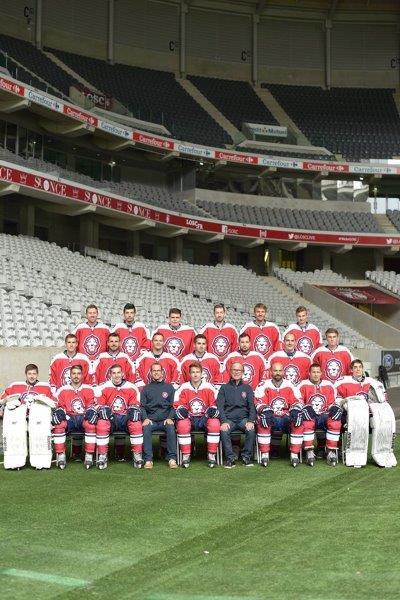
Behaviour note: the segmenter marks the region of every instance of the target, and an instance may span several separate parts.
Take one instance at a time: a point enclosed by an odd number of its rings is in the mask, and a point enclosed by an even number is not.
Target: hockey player
[[[108,456],[109,435],[111,431],[121,431],[129,433],[134,467],[141,469],[143,465],[142,455],[143,443],[143,436],[140,406],[140,396],[138,388],[132,383],[127,381],[123,378],[123,368],[118,363],[111,368],[111,379],[95,389],[99,405],[98,412],[98,419],[96,425],[96,440],[98,452],[98,460],[97,465],[100,470],[108,467]]]
[[[296,350],[296,339],[294,333],[287,333],[284,338],[283,343],[283,349],[273,353],[267,361],[267,372],[270,372],[275,363],[280,363],[283,367],[283,374],[284,378],[290,381],[293,385],[297,386],[301,380],[306,379],[308,376],[311,360],[309,356],[303,352]]]
[[[338,459],[338,446],[342,424],[341,419],[342,412],[339,407],[335,404],[336,396],[335,388],[330,381],[322,379],[322,373],[321,368],[317,363],[313,363],[310,367],[308,379],[301,382],[299,386],[299,391],[304,405],[303,412],[303,446],[306,452],[307,459],[307,464],[311,466],[315,465],[314,442],[314,438],[316,430],[322,430],[324,433],[322,437],[318,437],[318,449],[322,449],[322,455],[325,456],[324,447],[326,442],[326,451],[327,463],[332,466],[336,466]]]
[[[136,309],[135,305],[131,303],[127,303],[124,307],[123,312],[123,322],[116,324],[111,330],[120,336],[121,350],[128,355],[131,361],[134,362],[138,359],[141,353],[150,349],[150,334],[148,328],[142,323],[135,321],[136,313]]]
[[[321,367],[323,378],[329,380],[334,383],[340,378],[350,373],[350,364],[353,359],[353,357],[349,350],[344,346],[339,344],[339,333],[337,329],[333,328],[328,328],[325,333],[327,345],[319,348],[312,354],[311,359],[312,363],[318,363]]]
[[[77,326],[73,332],[76,336],[78,341],[78,351],[86,355],[92,363],[101,353],[106,351],[107,347],[107,340],[110,332],[109,327],[98,320],[98,309],[96,305],[92,304],[87,306],[85,313],[87,320]]]
[[[181,320],[182,311],[178,308],[171,308],[169,311],[168,323],[158,327],[154,333],[161,333],[164,337],[164,351],[169,353],[181,361],[185,356],[193,351],[194,336],[197,334],[193,328],[186,325],[182,325]]]
[[[65,451],[66,433],[80,432],[84,432],[85,436],[85,468],[90,469],[93,465],[93,454],[95,450],[97,411],[93,388],[83,382],[83,370],[81,365],[75,365],[70,369],[71,383],[60,388],[57,393],[57,405],[52,417],[54,449],[55,447],[57,466],[61,469],[65,469],[66,465],[66,455]]]
[[[222,367],[222,378],[225,383],[229,381],[231,369],[233,362],[240,362],[244,366],[243,377],[243,382],[251,386],[254,391],[261,382],[265,375],[266,363],[262,355],[258,352],[250,350],[250,338],[248,333],[241,333],[239,336],[239,350],[229,354]]]
[[[191,452],[191,431],[203,431],[207,432],[208,463],[210,468],[216,467],[216,458],[220,437],[220,422],[218,418],[219,413],[215,403],[217,394],[215,388],[202,378],[202,365],[193,361],[189,367],[190,381],[183,384],[175,393],[174,406],[176,417],[176,426],[180,448],[183,456],[182,461],[182,467],[189,468]]]
[[[197,334],[194,339],[194,344],[195,348],[193,353],[188,354],[180,363],[181,381],[182,383],[189,382],[191,378],[190,373],[190,366],[194,363],[200,363],[202,367],[202,381],[210,383],[214,385],[219,385],[221,382],[220,363],[217,357],[209,352],[206,352],[207,342],[205,335],[201,334]]]
[[[250,349],[258,352],[266,359],[274,352],[280,349],[281,345],[280,333],[276,324],[271,322],[266,321],[267,308],[265,304],[259,303],[254,306],[254,320],[245,324],[240,331],[240,333],[247,333],[250,338]]]
[[[226,322],[226,312],[224,304],[221,303],[214,306],[214,321],[205,324],[199,331],[199,333],[205,335],[207,343],[207,351],[215,355],[222,364],[229,354],[237,350],[238,346],[238,333],[236,328],[231,324]]]
[[[231,366],[231,378],[229,382],[221,386],[217,398],[217,406],[220,416],[221,426],[220,433],[226,460],[225,467],[230,468],[235,467],[235,455],[233,451],[231,439],[231,432],[235,430],[239,430],[245,434],[245,440],[242,455],[242,461],[245,466],[252,466],[252,458],[255,435],[255,427],[256,413],[254,403],[254,395],[251,387],[243,382],[244,366],[238,362],[234,362]]]
[[[114,332],[109,334],[107,344],[108,348],[106,352],[101,353],[93,365],[93,385],[99,385],[104,383],[111,378],[111,370],[112,366],[118,363],[121,366],[123,379],[134,383],[135,379],[135,369],[134,365],[127,354],[119,350],[120,346],[120,338],[118,334]]]
[[[368,448],[369,426],[372,430],[372,446],[371,451],[373,459],[380,467],[391,467],[397,464],[392,448],[395,431],[395,417],[392,409],[387,401],[385,390],[382,383],[373,378],[365,376],[363,363],[358,358],[351,362],[350,368],[351,374],[337,381],[336,386],[338,409],[347,411],[347,440],[345,453],[346,465],[360,467],[366,465]]]
[[[136,384],[140,390],[151,381],[151,368],[154,363],[160,364],[163,369],[163,378],[166,383],[172,383],[174,387],[178,387],[180,378],[179,363],[176,357],[163,350],[164,346],[164,339],[163,335],[159,333],[155,333],[152,337],[150,350],[143,353],[139,358],[136,364]]]
[[[313,324],[308,322],[308,309],[304,306],[299,306],[296,310],[296,316],[297,322],[289,325],[283,335],[283,339],[287,333],[293,333],[296,340],[296,350],[303,352],[308,355],[310,355],[318,348],[323,345],[322,335],[318,328]]]
[[[82,371],[83,383],[90,384],[90,377],[89,373],[90,367],[90,362],[86,355],[77,352],[78,343],[75,334],[68,334],[65,338],[65,343],[66,349],[62,352],[55,355],[51,361],[50,365],[49,380],[53,393],[55,393],[57,389],[71,383],[71,379],[70,372],[72,367],[78,364],[82,366]]]
[[[144,455],[145,464],[144,469],[153,469],[153,459],[152,436],[153,431],[165,431],[167,439],[167,451],[166,458],[171,469],[177,469],[176,436],[174,421],[175,412],[173,406],[175,390],[173,386],[165,382],[164,377],[165,372],[160,363],[153,363],[151,367],[151,381],[141,390],[141,410],[143,421]]]
[[[268,467],[270,456],[270,447],[273,458],[279,456],[279,450],[283,433],[290,434],[290,460],[293,467],[298,466],[303,439],[303,422],[302,411],[303,407],[298,389],[288,380],[283,377],[284,369],[283,365],[275,361],[271,369],[272,376],[256,389],[255,396],[255,403],[258,415],[257,426],[257,436],[262,466]]]
[[[20,404],[26,404],[28,408],[34,397],[42,395],[47,396],[50,400],[54,400],[53,394],[50,385],[46,382],[39,381],[38,376],[39,372],[38,367],[34,364],[28,364],[25,368],[25,381],[20,381],[14,382],[8,385],[1,395],[1,399],[3,400],[8,397],[14,395],[18,395]]]

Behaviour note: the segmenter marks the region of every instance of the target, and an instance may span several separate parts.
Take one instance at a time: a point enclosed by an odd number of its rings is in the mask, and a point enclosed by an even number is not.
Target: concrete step
[[[280,126],[286,127],[297,135],[299,145],[311,145],[309,141],[304,134],[289,116],[268,89],[255,86],[254,91],[276,119]]]
[[[245,139],[243,134],[204,96],[192,82],[185,78],[177,78],[177,81],[186,92],[215,120],[231,137],[235,144]]]

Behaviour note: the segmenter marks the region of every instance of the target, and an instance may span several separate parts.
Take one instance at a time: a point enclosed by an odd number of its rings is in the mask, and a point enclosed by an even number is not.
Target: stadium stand
[[[231,204],[206,200],[197,200],[199,206],[220,220],[250,224],[256,224],[262,226],[281,227],[295,229],[324,231],[382,233],[381,229],[371,213],[352,213],[351,221],[347,213],[335,211],[304,210],[249,206],[237,204]]]
[[[341,274],[336,273],[329,269],[324,269],[307,272],[305,271],[294,271],[288,268],[278,268],[280,267],[274,269],[275,276],[301,294],[304,283],[317,284],[333,284],[342,285],[349,281],[349,279]]]
[[[5,53],[26,67],[31,73],[24,72],[16,65],[7,64],[7,68],[11,75],[24,82],[43,89],[42,81],[48,82],[48,87],[52,86],[51,93],[61,92],[64,96],[69,97],[69,86],[80,86],[79,82],[68,73],[59,67],[40,50],[30,43],[4,34],[0,34],[0,49]],[[41,78],[42,82],[33,77],[32,73],[36,75]]]
[[[222,146],[233,143],[229,135],[212,119],[176,81],[173,73],[118,64],[111,65],[104,61],[49,48],[50,51],[66,64],[103,92],[119,99],[132,113],[135,117],[164,124],[170,130],[173,137],[208,145]]]
[[[332,161],[336,161],[336,157],[332,154],[317,154],[305,153],[301,151],[298,152],[285,150],[279,150],[279,147],[271,149],[265,149],[257,147],[247,147],[238,146],[237,149],[242,152],[246,152],[258,154],[263,154],[271,156],[279,156],[291,158],[297,158],[305,160],[313,160]]]
[[[371,158],[389,158],[400,153],[400,118],[393,97],[393,89],[343,88],[333,88],[326,90],[319,87],[272,84],[262,84],[268,88],[284,109],[314,145],[326,147],[336,154],[342,154],[347,160],[357,160]]]
[[[205,96],[241,131],[243,122],[274,124],[278,124],[275,118],[256,94],[251,86],[248,82],[196,76],[188,76],[188,79],[193,82],[200,91]]]
[[[365,275],[366,279],[368,279],[391,292],[400,295],[400,275],[393,271],[366,271]]]
[[[400,210],[395,210],[389,209],[386,211],[386,215],[390,221],[399,232],[400,230]]]

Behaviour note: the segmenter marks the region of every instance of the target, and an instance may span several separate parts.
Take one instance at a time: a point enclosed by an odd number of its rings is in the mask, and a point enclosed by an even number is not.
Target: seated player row
[[[299,464],[301,450],[305,449],[307,465],[314,466],[316,458],[314,444],[315,432],[319,431],[318,448],[326,458],[329,465],[335,466],[338,461],[338,444],[344,417],[342,405],[344,399],[356,395],[368,399],[369,391],[380,383],[364,375],[362,362],[357,359],[350,363],[351,375],[342,378],[335,383],[323,379],[321,367],[317,362],[310,365],[307,377],[296,386],[284,377],[284,365],[278,360],[271,365],[271,378],[262,382],[255,390],[243,380],[244,366],[240,361],[232,361],[229,372],[229,380],[221,385],[218,392],[215,387],[202,379],[203,366],[198,362],[193,362],[188,366],[189,380],[176,389],[165,381],[165,368],[157,361],[150,366],[150,381],[139,391],[138,387],[124,378],[122,366],[117,363],[110,368],[111,379],[96,387],[83,383],[84,368],[79,364],[72,366],[70,373],[71,383],[58,389],[55,395],[57,403],[52,415],[53,435],[58,467],[62,469],[66,466],[66,433],[84,432],[85,467],[90,468],[94,463],[94,454],[97,447],[97,467],[102,469],[106,468],[110,433],[116,431],[129,433],[134,467],[150,469],[153,465],[152,432],[165,432],[167,439],[167,458],[170,468],[177,468],[176,433],[182,456],[182,465],[187,468],[191,462],[191,431],[204,431],[207,439],[208,464],[211,468],[216,466],[218,445],[221,439],[228,469],[236,465],[231,437],[232,431],[245,433],[242,461],[247,466],[251,464],[256,434],[261,465],[267,468],[271,457],[278,456],[283,432],[290,436],[290,463],[295,467]],[[18,395],[19,403],[29,404],[37,396],[43,395],[54,398],[49,384],[38,381],[38,368],[31,364],[26,367],[26,381],[14,383],[7,387],[2,396],[5,401]]]

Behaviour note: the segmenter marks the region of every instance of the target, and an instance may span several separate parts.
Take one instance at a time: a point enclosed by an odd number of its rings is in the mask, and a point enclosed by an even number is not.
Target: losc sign
[[[396,373],[400,373],[400,351],[396,350],[383,350],[381,353],[381,363],[386,369],[389,374]]]

